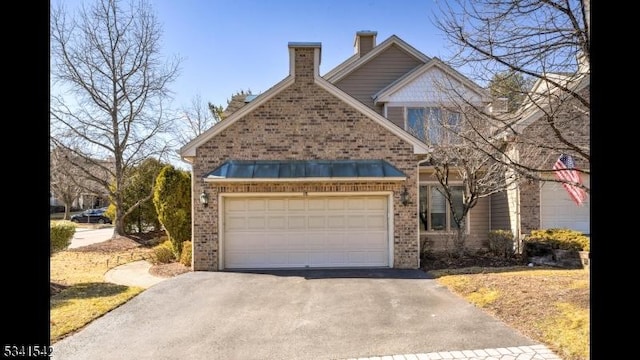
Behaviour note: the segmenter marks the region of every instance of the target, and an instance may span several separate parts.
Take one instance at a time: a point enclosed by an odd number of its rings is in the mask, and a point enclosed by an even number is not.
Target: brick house
[[[443,76],[454,79],[480,101],[486,101],[485,91],[435,58],[429,58],[394,35],[376,46],[376,32],[364,31],[355,34],[355,55],[320,77],[321,43],[289,43],[290,75],[181,149],[181,157],[192,164],[193,224],[193,269],[197,271],[242,268],[371,267],[413,268],[419,267],[420,235],[427,230],[421,225],[419,188],[427,189],[431,180],[421,170],[420,162],[426,159],[429,149],[424,140],[406,131],[415,121],[414,108],[435,105],[437,92],[416,91],[421,87],[433,85],[434,78]],[[488,214],[486,206],[479,206],[470,226],[488,230]],[[199,201],[200,197],[208,198],[207,205]]]
[[[182,158],[192,165],[192,209],[193,271],[210,271],[245,268],[379,267],[400,268],[419,268],[420,246],[429,238],[429,248],[444,250],[442,237],[454,230],[448,204],[437,190],[438,185],[427,163],[431,127],[417,132],[417,124],[430,116],[456,118],[442,107],[450,96],[441,84],[450,84],[452,91],[479,106],[491,104],[486,91],[438,59],[429,57],[394,35],[377,45],[375,31],[359,31],[354,38],[355,54],[325,74],[320,76],[321,43],[289,43],[289,75],[183,147],[180,152]],[[515,198],[506,194],[481,199],[471,211],[465,224],[469,248],[482,248],[491,229],[521,229],[519,213],[508,202]]]

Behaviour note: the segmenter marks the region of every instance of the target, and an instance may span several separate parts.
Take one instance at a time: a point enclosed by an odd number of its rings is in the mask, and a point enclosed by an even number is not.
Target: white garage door
[[[590,209],[589,196],[588,194],[583,204],[579,206],[574,202],[561,184],[553,182],[546,182],[541,187],[540,197],[541,207],[541,229],[554,228],[566,228],[582,232],[586,234],[590,234]],[[583,178],[583,181],[588,187],[589,183],[589,178]]]
[[[322,197],[308,196],[287,198],[265,197],[239,198],[227,196],[224,200],[224,217],[223,260],[224,268],[294,268],[317,267],[389,267],[389,232],[387,204],[388,196],[334,196]]]

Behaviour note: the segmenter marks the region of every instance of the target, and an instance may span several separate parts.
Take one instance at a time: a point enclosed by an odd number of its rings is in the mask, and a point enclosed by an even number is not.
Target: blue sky
[[[355,33],[361,30],[377,31],[378,44],[394,34],[429,56],[436,56],[445,59],[448,54],[444,36],[436,29],[431,20],[438,7],[437,0],[269,0],[150,0],[163,28],[163,55],[177,55],[183,58],[180,76],[170,87],[174,92],[174,106],[188,105],[193,97],[199,94],[204,101],[226,106],[226,101],[236,92],[249,89],[255,94],[265,91],[288,75],[288,56],[287,43],[292,42],[322,42],[321,74],[325,73],[352,55],[354,51],[353,44]],[[82,1],[78,0],[64,0],[71,9]]]
[[[309,1],[273,0],[269,1],[241,0],[154,0],[152,4],[163,26],[165,53],[183,56],[181,76],[173,85],[177,103],[188,103],[193,96],[199,93],[204,100],[224,106],[233,93],[249,89],[255,94],[265,91],[288,74],[288,42],[322,42],[321,74],[325,73],[352,55],[354,51],[353,44],[355,33],[361,30],[378,31],[377,43],[395,34],[429,56],[444,57],[445,46],[444,37],[436,29],[430,20],[437,7],[435,0],[321,0]]]
[[[168,55],[177,55],[183,58],[179,79],[170,86],[174,92],[174,106],[188,105],[198,93],[204,101],[225,106],[233,94],[241,90],[250,90],[255,94],[263,92],[287,76],[289,67],[287,43],[292,42],[322,42],[322,54],[320,73],[324,74],[354,54],[353,42],[356,31],[369,30],[378,32],[378,44],[394,34],[429,56],[437,56],[444,59],[448,55],[444,35],[439,32],[432,23],[431,18],[438,9],[437,0],[268,0],[152,0],[152,5],[163,28],[163,54]],[[71,6],[79,0],[65,2]]]

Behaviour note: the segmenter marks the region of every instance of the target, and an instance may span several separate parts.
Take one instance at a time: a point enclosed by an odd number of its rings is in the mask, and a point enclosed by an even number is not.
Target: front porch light
[[[203,189],[202,192],[200,195],[200,201],[202,205],[206,208],[208,205],[208,196],[207,194]]]
[[[402,204],[406,206],[409,202],[409,195],[408,191],[406,187],[405,186],[401,194],[400,195],[400,200]]]

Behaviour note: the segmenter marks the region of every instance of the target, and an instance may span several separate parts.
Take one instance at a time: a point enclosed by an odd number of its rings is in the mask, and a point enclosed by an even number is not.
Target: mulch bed
[[[522,258],[517,256],[510,258],[499,257],[489,254],[466,254],[462,256],[455,256],[444,254],[440,254],[436,256],[431,255],[423,257],[421,264],[422,269],[426,271],[432,270],[465,268],[470,267],[500,267],[521,266],[526,264]]]

